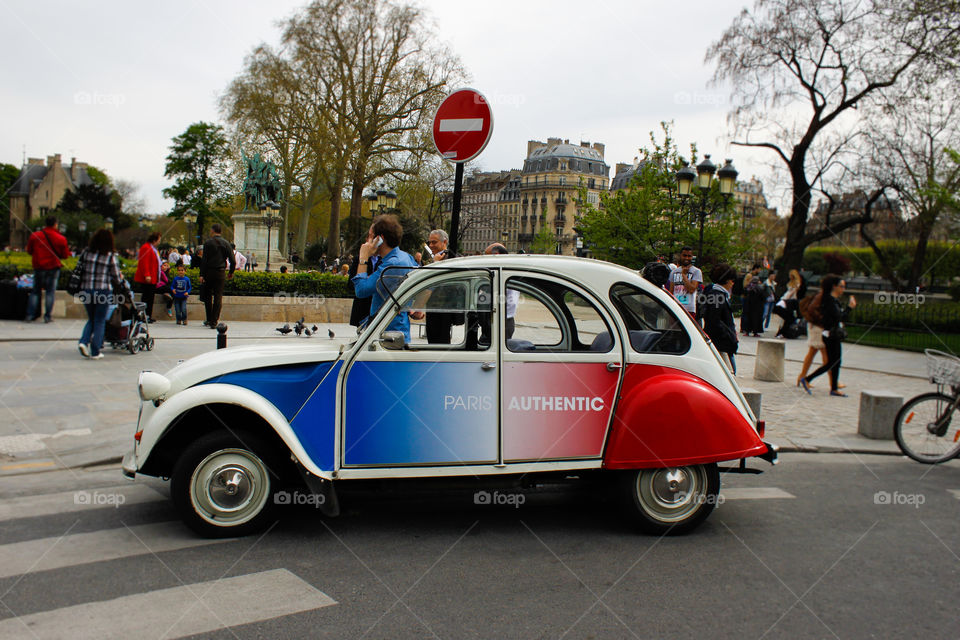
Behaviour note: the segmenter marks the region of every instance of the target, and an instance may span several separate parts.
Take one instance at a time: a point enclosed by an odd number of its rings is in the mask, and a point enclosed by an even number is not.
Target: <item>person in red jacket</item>
[[[44,321],[48,323],[53,322],[51,317],[60,270],[62,266],[61,259],[69,257],[70,253],[66,239],[57,229],[58,219],[54,216],[48,216],[45,221],[45,227],[31,234],[28,240],[27,251],[31,254],[34,273],[33,288],[29,296],[25,321],[32,322],[37,316],[41,291],[45,291]]]
[[[140,247],[137,259],[137,267],[134,279],[137,288],[141,294],[141,301],[146,304],[146,315],[150,323],[155,322],[152,314],[154,297],[160,274],[160,257],[157,247],[161,236],[160,232],[152,232],[147,238],[146,242]]]

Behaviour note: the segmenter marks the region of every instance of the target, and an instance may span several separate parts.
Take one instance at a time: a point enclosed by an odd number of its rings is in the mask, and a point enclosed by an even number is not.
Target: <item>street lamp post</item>
[[[263,221],[268,230],[266,266],[264,271],[269,272],[270,267],[271,230],[273,226],[277,225],[280,221],[280,217],[279,213],[280,205],[272,201],[265,201],[260,207],[263,217]]]
[[[81,245],[84,246],[86,245],[86,234],[87,224],[85,220],[80,220],[78,223],[78,229],[80,233],[81,239]]]
[[[706,154],[702,162],[698,164],[696,172],[690,167],[686,165],[677,172],[678,195],[681,199],[681,208],[684,202],[693,202],[690,198],[693,184],[696,182],[700,196],[699,205],[696,212],[699,225],[699,239],[696,263],[698,267],[702,267],[703,255],[704,227],[706,217],[711,214],[716,214],[720,210],[718,205],[709,206],[709,193],[715,172],[718,176],[720,191],[726,203],[732,194],[738,173],[732,164],[732,159],[727,159],[725,164],[718,172],[715,164],[710,161],[710,155]]]
[[[183,215],[183,219],[187,226],[188,236],[187,244],[189,249],[190,245],[195,245],[193,233],[193,225],[197,222],[198,214],[193,208],[188,208]]]
[[[114,219],[111,217],[106,217],[104,221],[104,227],[108,230],[112,231],[114,226]]]

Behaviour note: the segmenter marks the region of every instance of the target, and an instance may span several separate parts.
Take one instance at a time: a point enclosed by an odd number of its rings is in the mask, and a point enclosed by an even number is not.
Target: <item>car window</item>
[[[403,311],[409,313],[411,338],[409,349],[447,349],[488,350],[491,343],[488,335],[492,309],[491,282],[490,275],[473,273],[432,279],[406,297],[403,306]]]
[[[595,351],[606,352],[613,348],[608,325],[592,302],[572,288],[551,280],[529,277],[510,277],[506,283],[506,328],[505,335],[507,349],[514,352],[536,351],[557,352]],[[601,335],[606,338],[598,340]]]
[[[668,307],[651,295],[638,287],[624,283],[618,283],[611,287],[610,295],[611,300],[623,319],[629,331],[631,348],[636,352],[653,353],[682,354],[690,349],[690,338],[675,314]]]

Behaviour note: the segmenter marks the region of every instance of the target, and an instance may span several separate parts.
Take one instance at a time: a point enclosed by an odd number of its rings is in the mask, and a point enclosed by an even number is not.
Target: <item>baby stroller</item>
[[[146,312],[146,304],[142,302],[134,302],[112,305],[108,308],[105,332],[105,340],[115,349],[126,348],[132,355],[142,350],[152,350],[154,346],[154,340],[149,334]]]

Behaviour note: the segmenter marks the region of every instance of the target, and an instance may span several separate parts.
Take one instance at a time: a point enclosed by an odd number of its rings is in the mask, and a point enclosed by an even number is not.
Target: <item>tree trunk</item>
[[[911,293],[915,291],[921,277],[925,260],[929,238],[932,232],[933,225],[931,221],[936,220],[937,214],[931,215],[928,213],[919,215],[920,221],[916,247],[913,261],[909,277],[908,288]]]
[[[299,232],[298,242],[299,252],[301,256],[305,256],[306,245],[308,234],[310,216],[316,196],[319,190],[320,183],[319,170],[315,169],[311,175],[309,186],[303,201],[303,206]]]
[[[807,182],[801,163],[792,163],[790,167],[793,187],[792,192],[792,210],[788,223],[783,258],[783,269],[787,274],[792,269],[801,270],[802,260],[805,249],[804,238],[810,204],[810,187]]]
[[[340,256],[339,242],[340,220],[340,212],[342,197],[342,180],[338,180],[336,187],[330,195],[330,215],[327,242],[327,249],[326,254],[329,261]]]
[[[363,192],[365,187],[364,180],[365,166],[354,168],[352,179],[351,199],[350,208],[350,222],[348,231],[347,244],[350,248],[350,252],[357,250],[359,246],[365,238],[365,229],[361,228],[361,221],[363,198]]]

